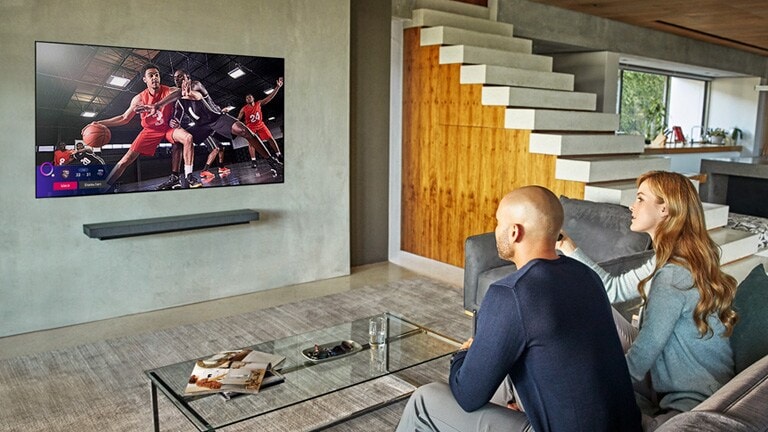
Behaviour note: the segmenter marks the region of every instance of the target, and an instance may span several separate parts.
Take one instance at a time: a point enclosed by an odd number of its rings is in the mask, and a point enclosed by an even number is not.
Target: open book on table
[[[257,393],[266,383],[274,383],[283,376],[273,371],[274,367],[278,367],[286,359],[278,355],[245,349],[220,352],[208,358],[196,361],[184,392],[185,395],[199,395],[215,393],[229,394],[240,393]]]

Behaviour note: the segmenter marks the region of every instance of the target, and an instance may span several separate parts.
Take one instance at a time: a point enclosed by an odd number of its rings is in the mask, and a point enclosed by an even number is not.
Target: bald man
[[[475,337],[464,343],[451,359],[449,385],[434,383],[419,388],[409,399],[397,431],[550,431],[616,432],[641,430],[641,420],[621,345],[613,323],[611,307],[600,280],[592,270],[577,261],[556,254],[555,244],[563,222],[563,210],[557,197],[549,190],[535,185],[514,190],[501,200],[497,212],[496,242],[500,257],[514,262],[518,270],[491,285],[481,305]],[[518,397],[515,403],[505,406],[508,400],[490,404],[493,395],[508,379],[513,384]]]

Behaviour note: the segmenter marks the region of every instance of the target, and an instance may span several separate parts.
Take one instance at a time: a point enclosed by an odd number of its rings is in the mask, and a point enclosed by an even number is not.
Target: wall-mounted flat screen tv
[[[35,107],[36,197],[43,198],[223,187],[282,183],[284,178],[284,59],[267,57],[46,42],[36,42],[36,96]]]

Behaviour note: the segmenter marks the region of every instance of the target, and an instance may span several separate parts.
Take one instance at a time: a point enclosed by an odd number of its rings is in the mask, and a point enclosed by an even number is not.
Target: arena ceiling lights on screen
[[[278,183],[284,180],[284,83],[284,59],[268,57],[45,42],[36,42],[35,169],[37,198],[93,195],[153,191],[166,191]],[[93,122],[104,124],[86,127]]]

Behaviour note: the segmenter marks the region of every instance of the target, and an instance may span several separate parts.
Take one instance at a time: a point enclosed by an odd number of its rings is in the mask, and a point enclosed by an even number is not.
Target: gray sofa
[[[618,274],[639,266],[652,256],[649,235],[642,233],[635,233],[629,230],[630,210],[625,206],[560,197],[564,210],[564,230],[584,252],[611,274]],[[479,309],[481,301],[490,285],[515,270],[514,264],[499,258],[496,249],[495,234],[491,232],[469,237],[465,242],[464,309],[469,312]],[[619,305],[620,312],[627,314],[632,305]]]
[[[693,410],[676,416],[657,429],[661,432],[768,431],[768,276],[760,264],[740,284],[733,304],[741,316],[731,338],[735,362],[736,377]],[[639,266],[651,256],[650,239],[629,231],[629,209],[622,206],[578,200],[561,197],[565,213],[564,229],[584,251],[610,273],[620,273]],[[490,284],[515,270],[514,264],[498,258],[494,233],[487,233],[467,238],[465,249],[464,309],[470,311],[477,311]],[[631,315],[634,304],[613,305],[626,316]]]

